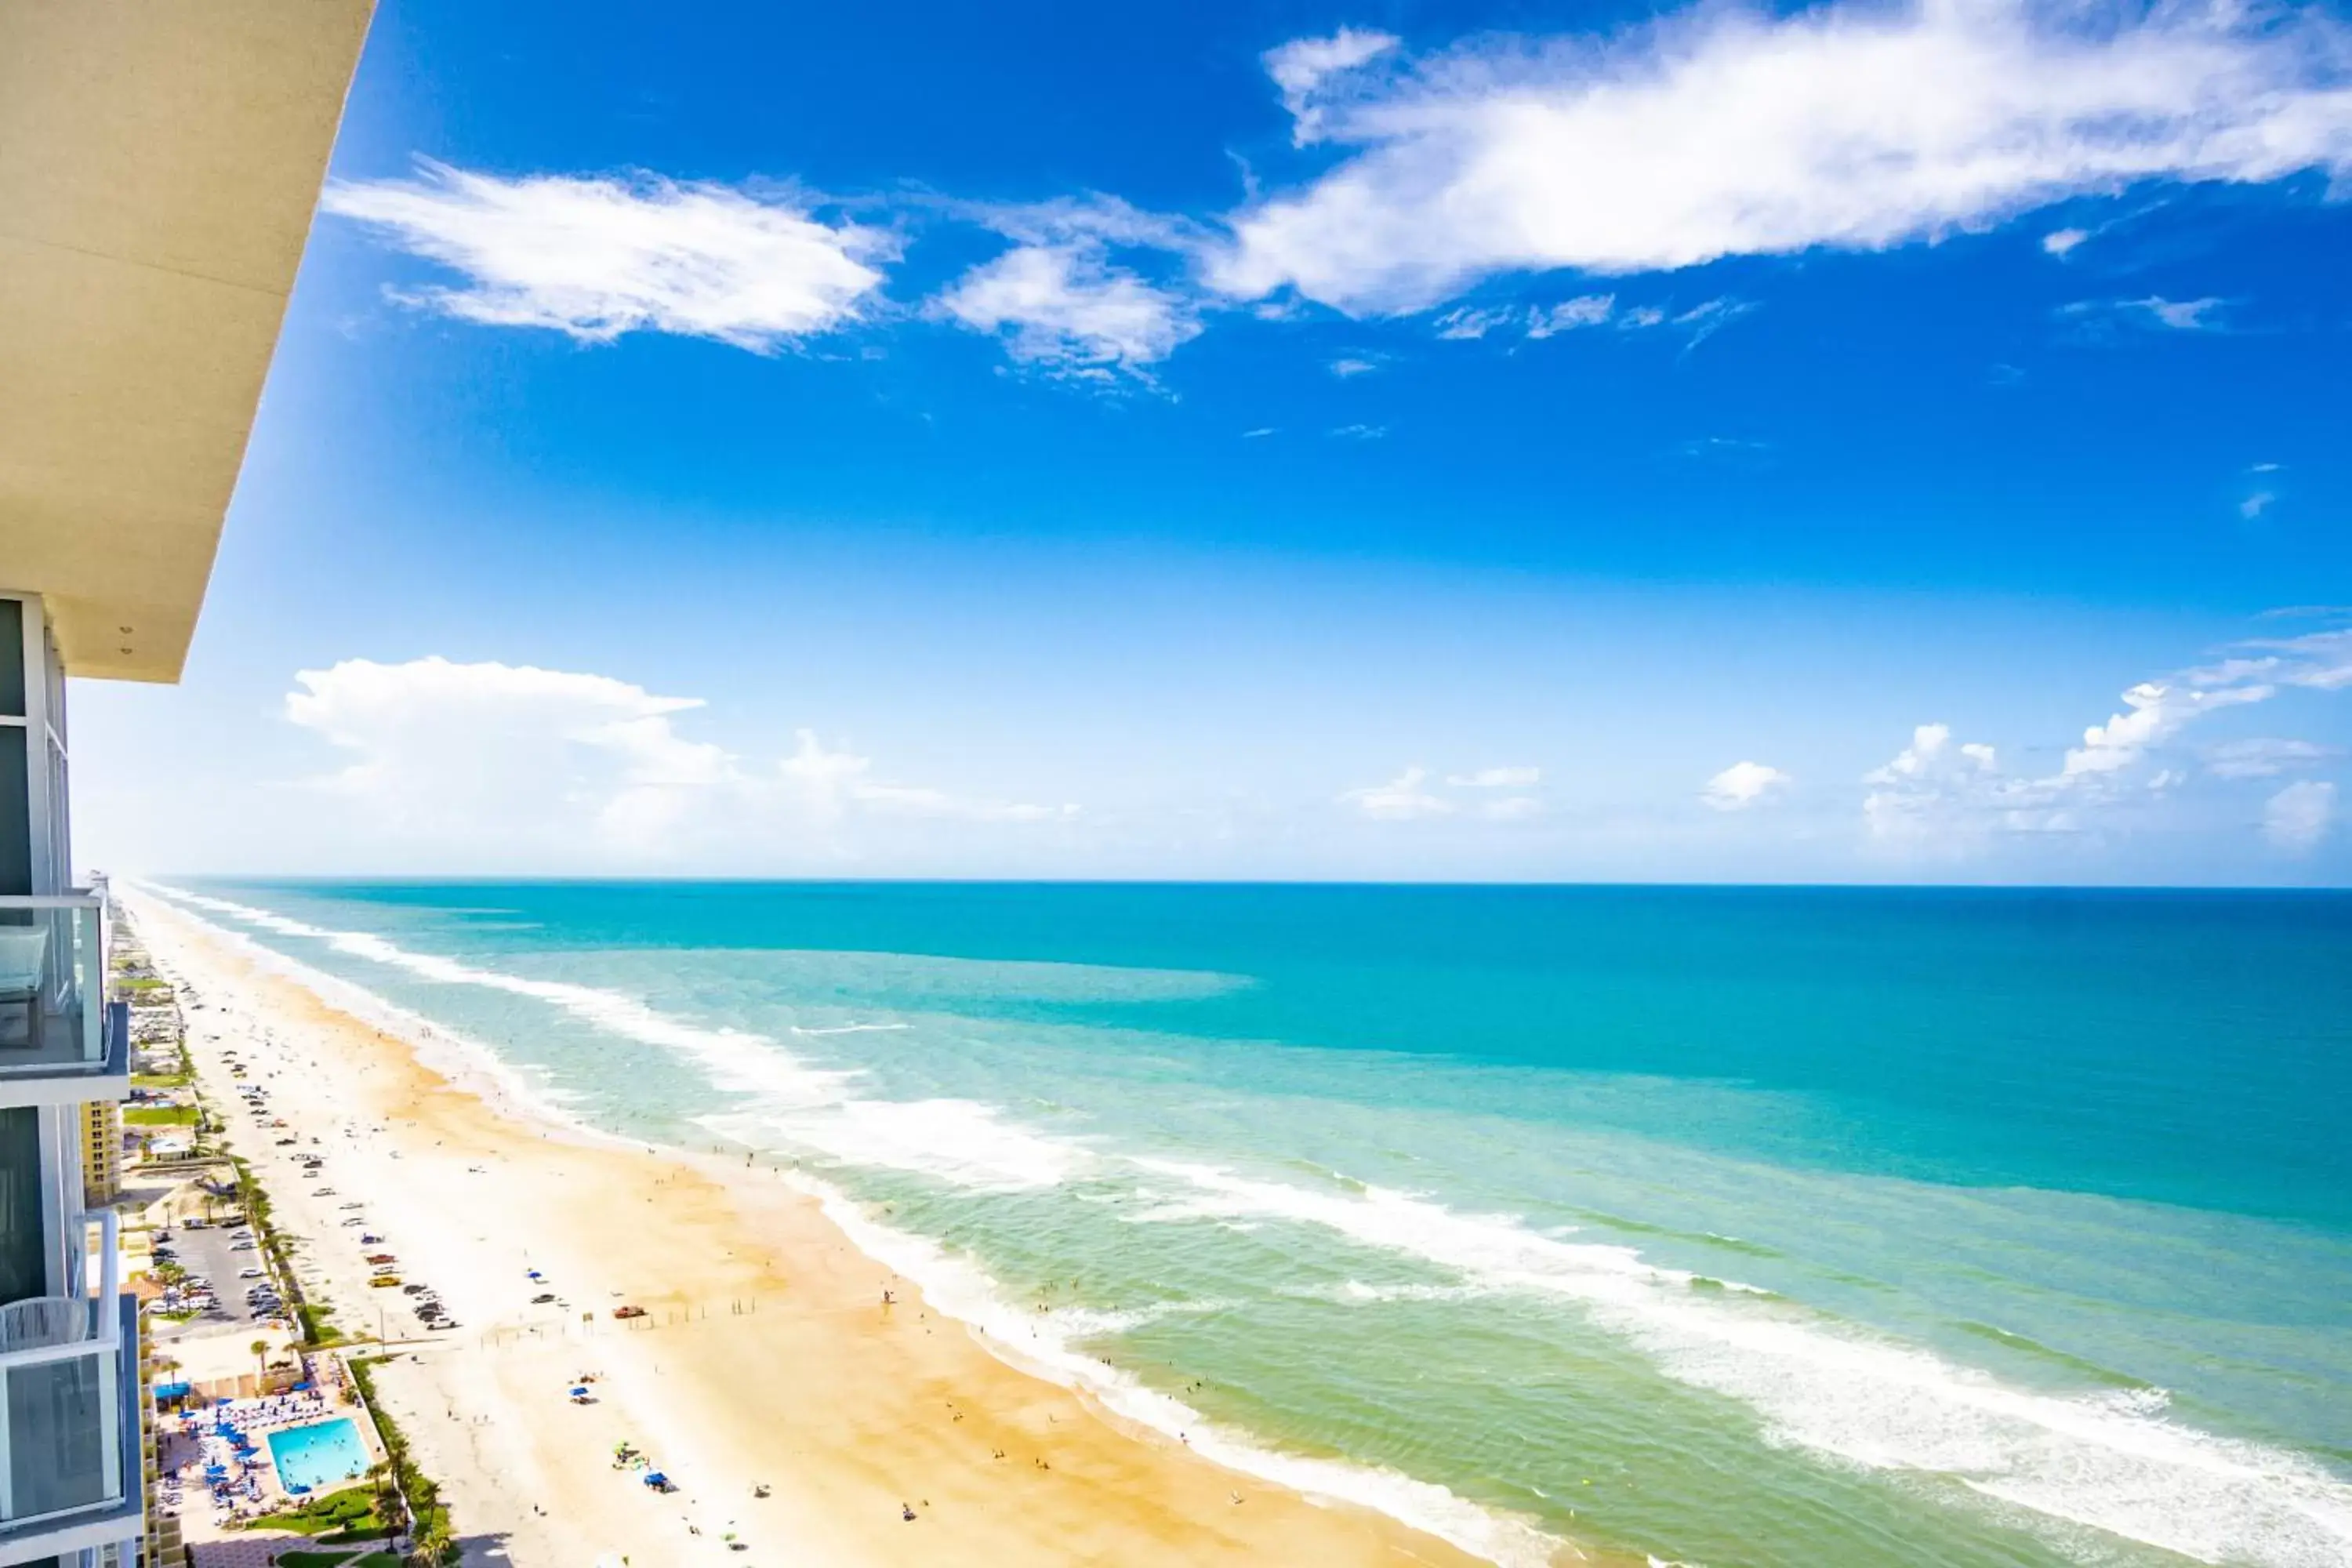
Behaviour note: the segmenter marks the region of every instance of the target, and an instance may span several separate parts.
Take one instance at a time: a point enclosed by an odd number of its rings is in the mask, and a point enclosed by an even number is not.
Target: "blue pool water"
[[[369,1467],[368,1454],[355,1423],[348,1417],[285,1429],[268,1434],[266,1438],[279,1481],[288,1490],[323,1490],[364,1475]]]
[[[2344,1567],[2352,1541],[2352,896],[2324,894],[1863,889],[833,884],[208,884],[165,890],[184,910],[428,1019],[499,1058],[569,1116],[650,1140],[756,1149],[846,1198],[873,1244],[940,1300],[1075,1378],[1115,1380],[1105,1398],[1242,1462],[1314,1478],[1508,1563],[1537,1563],[1562,1536],[1706,1568]]]

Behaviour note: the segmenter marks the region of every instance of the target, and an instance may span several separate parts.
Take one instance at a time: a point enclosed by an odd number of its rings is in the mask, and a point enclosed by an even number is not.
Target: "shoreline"
[[[311,1236],[303,1264],[314,1289],[347,1312],[392,1307],[362,1286],[333,1206],[363,1191],[368,1230],[383,1232],[411,1278],[435,1284],[464,1326],[422,1344],[397,1342],[378,1383],[471,1540],[491,1540],[517,1563],[688,1561],[704,1549],[742,1562],[773,1547],[829,1562],[1240,1561],[1463,1564],[1496,1560],[1313,1484],[1318,1468],[1385,1483],[1405,1478],[1261,1449],[1236,1465],[1172,1436],[938,1305],[882,1256],[921,1239],[878,1234],[847,1198],[795,1173],[650,1146],[579,1124],[462,1037],[153,896],[128,900],[155,959],[191,989],[190,1048],[217,1101],[224,1049],[238,1050],[327,1164],[330,1197],[302,1197],[285,1151],[238,1149],[260,1170],[289,1222]],[[604,1461],[621,1437],[648,1447],[684,1489],[672,1498],[639,1498]],[[1515,1561],[1594,1561],[1509,1520],[1493,1519]],[[562,1391],[580,1370],[599,1370],[599,1408],[571,1409]],[[523,1268],[541,1268],[562,1307],[530,1304]],[[624,1329],[605,1313],[623,1296],[653,1315]],[[650,1227],[615,1229],[623,1215],[650,1206]],[[488,1255],[507,1253],[506,1286]],[[719,1544],[732,1531],[751,1552]]]

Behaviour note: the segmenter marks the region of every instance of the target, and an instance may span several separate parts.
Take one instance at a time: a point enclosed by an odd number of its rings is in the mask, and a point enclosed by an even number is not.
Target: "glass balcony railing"
[[[120,1291],[114,1215],[86,1215],[86,1225],[100,1231],[99,1277],[95,1293],[31,1299],[0,1307],[0,1554],[64,1529],[105,1535],[140,1511],[139,1403],[144,1397],[137,1360],[137,1302]]]
[[[105,1073],[121,1046],[109,1039],[104,1019],[105,952],[101,900],[93,894],[0,897],[0,1078]]]

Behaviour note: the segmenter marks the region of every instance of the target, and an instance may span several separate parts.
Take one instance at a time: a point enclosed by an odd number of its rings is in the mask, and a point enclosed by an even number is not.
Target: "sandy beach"
[[[345,1333],[387,1337],[400,1359],[380,1370],[379,1388],[454,1510],[472,1563],[500,1553],[516,1564],[827,1563],[1472,1563],[1476,1558],[1364,1508],[1314,1500],[1226,1468],[1156,1433],[1117,1421],[1076,1393],[1013,1366],[871,1258],[776,1172],[600,1140],[532,1115],[492,1082],[428,1066],[412,1044],[349,1013],[149,898],[131,906],[155,959],[188,995],[189,1046],[208,1096],[270,1194],[310,1296],[331,1303]],[[432,1283],[461,1326],[426,1334],[398,1291],[368,1289],[364,1252],[394,1251],[407,1279]],[[264,1128],[232,1091],[231,1055],[268,1093],[285,1131]],[[624,1440],[646,1451],[679,1489],[658,1495],[611,1461]],[[572,1405],[566,1392],[579,1374],[594,1374],[594,1404]],[[296,1154],[324,1156],[320,1175],[302,1174]],[[621,1304],[645,1308],[643,1320],[615,1321]]]

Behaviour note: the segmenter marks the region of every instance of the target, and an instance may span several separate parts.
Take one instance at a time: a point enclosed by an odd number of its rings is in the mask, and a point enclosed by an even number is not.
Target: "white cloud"
[[[1388,426],[1381,425],[1353,423],[1333,428],[1328,433],[1334,437],[1344,438],[1367,441],[1383,438],[1388,433]]]
[[[2045,253],[2063,259],[2092,237],[2090,233],[2084,229],[2069,227],[2057,230],[2045,235],[2041,242],[2041,247]]]
[[[2081,743],[2068,750],[2058,773],[2042,778],[2004,778],[1991,747],[1952,744],[1948,726],[1923,724],[1906,751],[1865,777],[1864,819],[1874,837],[1964,847],[1991,833],[2053,832],[2124,823],[2189,781],[2186,769],[2158,762],[2187,728],[2217,712],[2270,701],[2287,687],[2326,690],[2352,687],[2352,627],[2289,638],[2248,640],[2212,660],[2126,689],[2120,710],[2084,730]],[[2306,742],[2258,739],[2221,743],[2201,752],[2209,776],[2227,781],[2265,777],[2341,754]]]
[[[1528,312],[1516,308],[1473,308],[1464,307],[1447,312],[1436,319],[1437,336],[1444,340],[1471,341],[1482,339],[1491,332],[1528,321]]]
[[[465,276],[463,286],[425,288],[396,295],[405,301],[485,324],[547,328],[597,343],[639,330],[707,338],[762,353],[855,320],[884,279],[874,264],[894,258],[897,241],[884,230],[814,217],[805,198],[788,193],[759,193],[710,183],[680,184],[651,175],[593,178],[540,175],[506,179],[422,160],[415,178],[331,183],[320,198],[325,210],[360,222],[404,248]]]
[[[2335,812],[2337,786],[2331,782],[2306,780],[2288,785],[2269,799],[2264,808],[2263,833],[2272,845],[2288,853],[2304,854],[2315,849],[2331,828]]]
[[[1768,795],[1769,792],[1785,788],[1794,782],[1790,775],[1778,769],[1751,761],[1739,761],[1710,778],[1700,797],[1704,804],[1719,811],[1745,810]]]
[[[846,751],[829,751],[813,730],[795,731],[796,750],[779,764],[781,773],[802,792],[808,805],[824,819],[836,819],[853,808],[864,807],[879,813],[977,822],[1032,822],[1078,816],[1080,809],[1072,804],[1058,807],[967,798],[930,787],[889,784],[870,777],[871,760]]]
[[[298,674],[285,717],[351,755],[346,767],[313,783],[352,842],[373,844],[394,863],[534,865],[543,868],[709,862],[737,853],[768,864],[779,851],[834,851],[849,846],[837,830],[864,816],[930,817],[970,823],[1026,823],[1074,816],[1077,809],[997,802],[875,779],[867,758],[824,748],[809,731],[773,771],[748,765],[726,748],[678,733],[677,717],[704,707],[700,700],[661,696],[612,677],[489,662],[460,664],[435,656],[394,665],[359,658]]]
[[[1954,745],[1949,725],[1927,722],[1915,728],[1910,744],[1885,765],[1864,775],[1864,820],[1874,837],[1885,840],[1912,840],[1941,837],[1953,844],[1987,829],[1993,815],[2024,808],[2014,785],[2001,779],[1995,748],[1973,742]]]
[[[1542,814],[1543,806],[1541,800],[1534,796],[1514,795],[1486,802],[1478,808],[1480,816],[1496,821],[1516,821],[1528,819]]]
[[[1425,308],[1496,272],[1565,268],[1604,275],[1689,267],[1727,256],[1890,247],[1990,226],[2073,195],[2115,193],[2141,181],[2268,182],[2309,169],[2352,173],[2352,110],[2343,25],[2319,7],[2284,12],[2197,1],[2124,13],[2083,3],[2047,7],[2020,0],[1931,0],[1907,6],[1832,5],[1781,16],[1706,5],[1607,38],[1475,40],[1433,58],[1395,62],[1384,34],[1294,44],[1267,57],[1301,141],[1328,140],[1355,151],[1306,187],[1261,198],[1231,218],[1234,238],[1211,259],[1210,280],[1228,294],[1254,300],[1285,288],[1344,310],[1380,312]]]
[[[1547,308],[1538,308],[1532,312],[1526,334],[1531,339],[1541,340],[1563,331],[1609,323],[1614,308],[1614,295],[1596,294],[1577,297]]]
[[[1304,146],[1318,139],[1322,110],[1315,97],[1327,81],[1354,71],[1395,49],[1400,40],[1383,32],[1342,27],[1329,37],[1298,39],[1267,52],[1262,58],[1269,76],[1281,90],[1283,101],[1294,122],[1294,144]]]
[[[2189,671],[2177,683],[2142,682],[2123,693],[2124,710],[2085,730],[2082,744],[2066,752],[2061,779],[2071,780],[2113,773],[2135,764],[2151,748],[2169,740],[2184,726],[2205,714],[2221,709],[2267,700],[2276,689],[2268,684],[2200,686],[2197,671]]]
[[[1194,308],[1185,300],[1113,263],[1095,245],[1024,245],[971,269],[930,303],[929,313],[982,332],[1000,335],[1013,359],[1046,371],[1092,380],[1108,380],[1115,371],[1146,378],[1149,368],[1202,331]]]
[[[2352,628],[2308,634],[2293,638],[2255,640],[2243,646],[2265,653],[2264,669],[2282,685],[2332,691],[2352,686]]]
[[[1407,820],[1450,815],[1456,809],[1452,803],[1428,792],[1429,770],[1413,765],[1385,784],[1348,790],[1338,797],[1341,804],[1351,805],[1366,816],[1381,820]]]
[[[2208,771],[2219,777],[2232,779],[2268,777],[2296,768],[2336,759],[2344,754],[2341,749],[2294,739],[2256,738],[2221,743],[2205,749],[2202,753]]]
[[[1533,766],[1500,766],[1482,769],[1467,773],[1449,775],[1445,781],[1448,785],[1459,788],[1491,789],[1523,789],[1534,787],[1540,781],[1540,770]]]
[[[2264,489],[2255,491],[2240,502],[2238,510],[2242,519],[2252,521],[2258,519],[2276,499],[2275,491]]]
[[[1541,341],[1567,331],[1612,325],[1623,332],[1673,327],[1694,347],[1727,324],[1758,308],[1750,302],[1726,298],[1712,299],[1678,312],[1650,304],[1620,310],[1614,294],[1586,294],[1547,306],[1473,308],[1457,308],[1435,318],[1436,336],[1445,340],[1478,340],[1498,331],[1516,330],[1526,341]]]
[[[1376,361],[1360,358],[1341,358],[1331,363],[1329,369],[1335,376],[1345,379],[1377,371],[1381,367]]]

